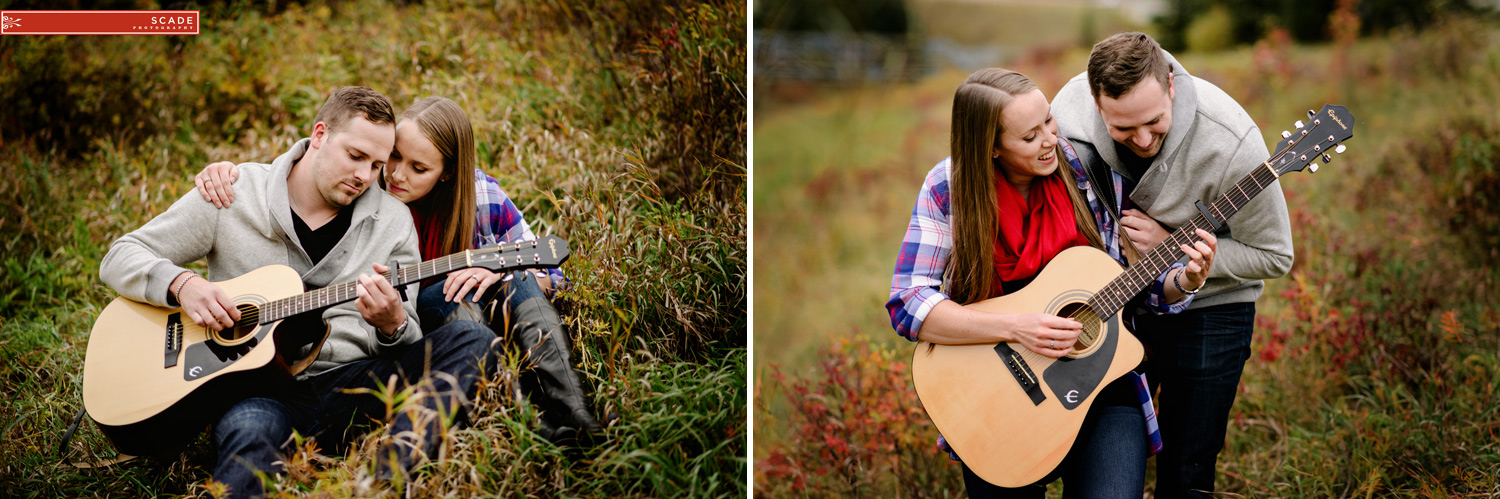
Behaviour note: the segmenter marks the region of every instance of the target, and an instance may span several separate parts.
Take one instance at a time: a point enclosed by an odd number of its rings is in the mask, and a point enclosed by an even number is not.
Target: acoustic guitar
[[[305,293],[299,273],[287,266],[273,264],[216,284],[229,296],[242,316],[232,327],[216,331],[196,325],[180,308],[159,307],[117,297],[100,313],[90,333],[84,368],[83,395],[85,409],[121,453],[135,455],[155,453],[183,445],[235,401],[274,390],[313,363],[329,330],[321,321],[321,310],[356,299],[356,282],[339,283]],[[421,280],[470,267],[485,267],[497,272],[560,266],[570,256],[567,243],[553,235],[535,240],[461,252],[381,274],[397,289]]]
[[[1296,122],[1297,132],[1284,132],[1275,154],[1210,205],[1196,203],[1201,214],[1179,228],[1126,271],[1106,253],[1090,247],[1073,247],[1059,253],[1030,284],[1014,293],[968,305],[973,309],[993,313],[1046,313],[1075,319],[1084,325],[1073,352],[1055,360],[1010,343],[963,345],[938,345],[920,341],[915,349],[912,371],[915,388],[928,415],[956,453],[981,478],[1000,487],[1018,487],[1034,483],[1054,470],[1071,448],[1099,389],[1136,367],[1143,357],[1143,345],[1121,325],[1121,307],[1183,256],[1179,246],[1199,242],[1195,229],[1215,232],[1242,207],[1282,175],[1307,168],[1316,173],[1316,160],[1331,161],[1330,151],[1343,153],[1343,142],[1353,136],[1354,119],[1344,106],[1326,105],[1317,113],[1308,111],[1310,123]]]

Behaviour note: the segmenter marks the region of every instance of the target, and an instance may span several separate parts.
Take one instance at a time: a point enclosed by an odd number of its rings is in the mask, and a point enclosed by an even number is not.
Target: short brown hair
[[[394,112],[390,102],[385,96],[370,88],[358,86],[346,86],[335,90],[324,103],[315,118],[315,123],[322,122],[326,124],[329,136],[339,132],[350,118],[360,117],[378,125],[394,125]]]
[[[1138,32],[1128,32],[1114,35],[1094,45],[1088,61],[1087,74],[1091,94],[1096,101],[1102,97],[1117,98],[1129,91],[1147,76],[1155,77],[1164,91],[1168,88],[1172,68],[1159,44],[1148,35]]]

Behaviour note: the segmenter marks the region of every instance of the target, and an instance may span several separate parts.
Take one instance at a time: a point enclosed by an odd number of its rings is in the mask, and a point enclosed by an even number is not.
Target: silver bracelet
[[[183,286],[187,286],[187,282],[195,277],[198,277],[198,275],[189,270],[184,270],[182,274],[187,274],[187,279],[183,279],[183,282],[177,283],[177,291],[172,292],[172,297],[177,297],[177,304],[183,303]],[[181,274],[177,275],[181,277]]]
[[[1185,273],[1185,268],[1174,276],[1173,283],[1178,290],[1185,295],[1194,295],[1201,290],[1203,286],[1206,282],[1200,285],[1192,291],[1188,291],[1181,286],[1180,282],[1180,278],[1183,273]]]

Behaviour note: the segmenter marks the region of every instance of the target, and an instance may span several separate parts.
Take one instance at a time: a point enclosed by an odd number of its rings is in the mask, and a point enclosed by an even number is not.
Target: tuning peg
[[[1309,109],[1307,112],[1309,119],[1314,118],[1312,117],[1316,116],[1316,111]]]
[[[1295,127],[1299,129],[1303,128],[1304,124],[1301,120],[1297,120],[1294,124]]]
[[[1322,155],[1323,162],[1326,164],[1331,162],[1331,156],[1326,153]]]
[[[1283,130],[1280,135],[1284,139],[1289,138],[1292,134],[1288,131]]]
[[[1315,162],[1308,164],[1308,169],[1309,169],[1311,173],[1315,173],[1319,170],[1319,165]]]
[[[1346,146],[1342,144],[1340,144],[1335,148],[1335,152],[1341,154],[1345,152],[1346,148]]]

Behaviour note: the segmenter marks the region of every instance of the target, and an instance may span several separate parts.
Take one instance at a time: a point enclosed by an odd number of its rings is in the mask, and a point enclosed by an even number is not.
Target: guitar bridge
[[[179,313],[171,313],[167,319],[165,335],[165,359],[164,368],[168,368],[176,366],[178,362],[177,358],[182,346],[183,327]]]
[[[1046,398],[1040,386],[1034,373],[1024,361],[1020,354],[1010,347],[1008,343],[1002,342],[993,347],[1023,390],[1035,405],[1040,405]]]

